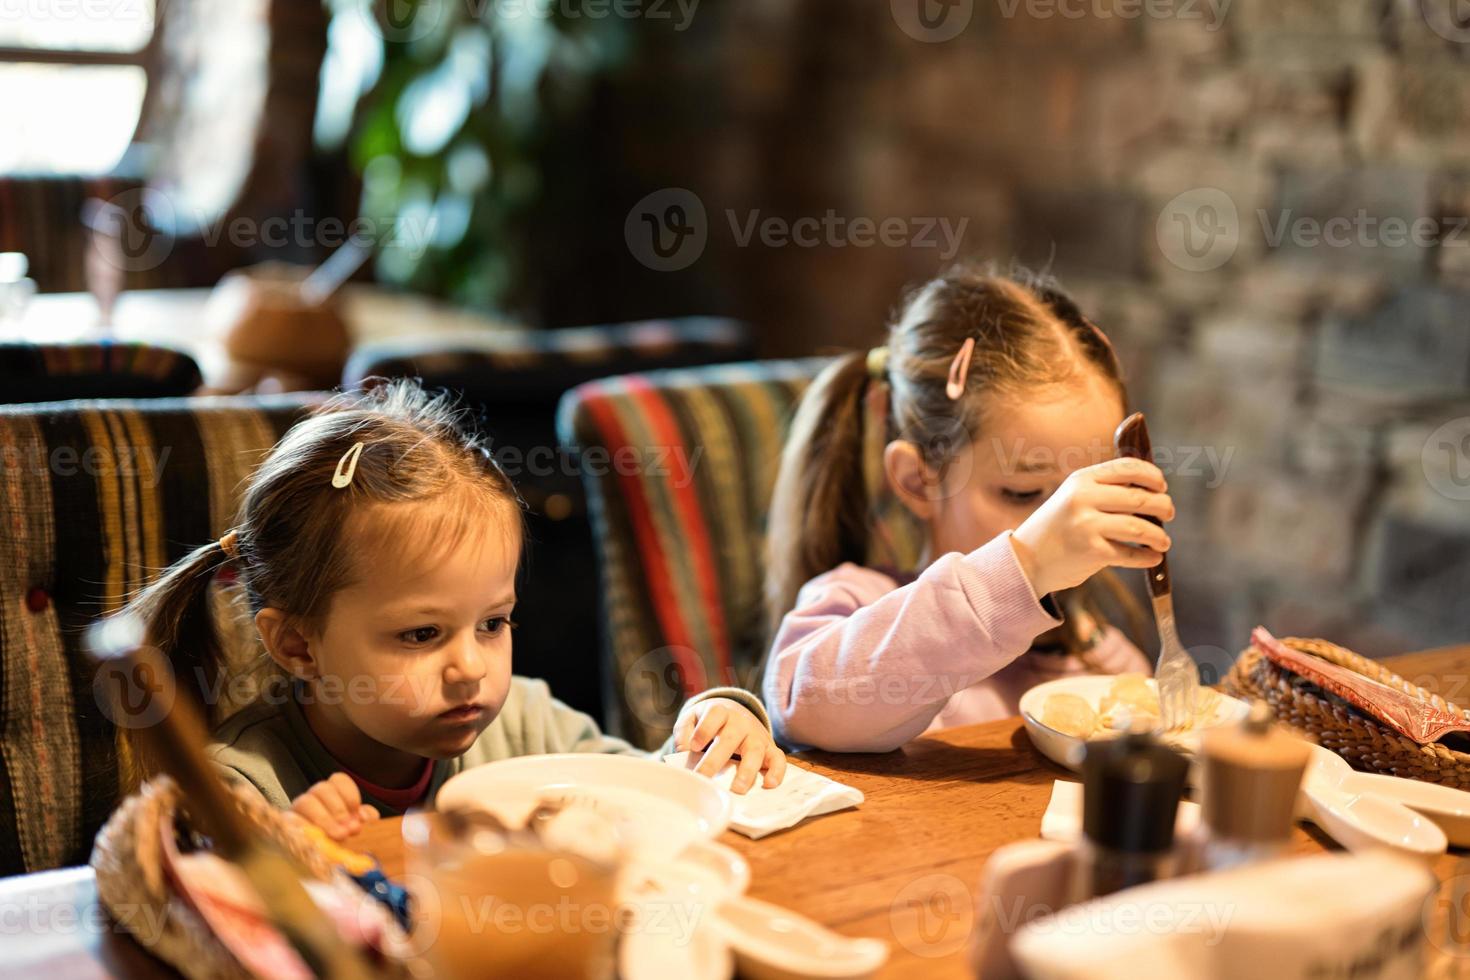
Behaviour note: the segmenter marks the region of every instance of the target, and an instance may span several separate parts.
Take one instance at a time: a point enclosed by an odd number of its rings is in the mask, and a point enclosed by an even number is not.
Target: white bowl
[[[1117,678],[1113,675],[1078,675],[1054,680],[1033,687],[1022,696],[1019,705],[1021,715],[1029,736],[1038,750],[1049,759],[1074,771],[1079,768],[1084,740],[1058,731],[1043,724],[1040,720],[1047,697],[1058,694],[1071,694],[1083,697],[1096,711]],[[1205,729],[1243,720],[1250,712],[1246,702],[1218,693],[1213,713],[1187,731],[1161,735],[1161,741],[1188,754],[1197,753],[1201,732]],[[1101,733],[1093,738],[1116,737],[1114,733]],[[1151,677],[1146,683],[1152,688],[1157,688]]]
[[[440,789],[434,805],[439,809],[466,808],[490,811],[507,823],[520,824],[540,802],[574,800],[593,806],[612,821],[633,857],[647,861],[671,861],[695,841],[714,839],[728,827],[732,805],[730,796],[705,778],[645,757],[588,753],[526,756],[473,767],[449,779]]]

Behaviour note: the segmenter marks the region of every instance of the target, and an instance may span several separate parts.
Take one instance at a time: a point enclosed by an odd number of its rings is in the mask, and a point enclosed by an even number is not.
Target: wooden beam
[[[38,63],[88,66],[101,65],[118,65],[143,66],[145,51],[100,51],[0,46],[0,63]]]

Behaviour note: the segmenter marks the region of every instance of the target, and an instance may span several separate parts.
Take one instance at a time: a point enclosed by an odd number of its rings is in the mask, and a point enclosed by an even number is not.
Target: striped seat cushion
[[[198,363],[188,353],[171,347],[146,343],[101,340],[94,342],[47,344],[0,342],[0,403],[13,404],[79,399],[179,397],[189,395],[200,387],[203,381]]]
[[[84,629],[191,549],[217,537],[232,525],[244,480],[267,451],[312,403],[309,397],[218,398],[75,402],[0,409],[0,492],[6,531],[0,538],[0,828],[0,875],[85,862],[95,833],[119,799],[119,777],[116,732],[92,686],[98,674],[81,647]]]
[[[584,384],[566,395],[560,410],[560,437],[578,449],[597,539],[603,592],[607,692],[604,707],[612,729],[650,749],[666,738],[680,704],[691,694],[720,683],[752,687],[765,649],[763,541],[767,513],[786,432],[802,393],[828,360],[806,359],[737,364],[618,377]],[[889,507],[879,519],[894,530],[903,561],[917,542],[903,515]]]

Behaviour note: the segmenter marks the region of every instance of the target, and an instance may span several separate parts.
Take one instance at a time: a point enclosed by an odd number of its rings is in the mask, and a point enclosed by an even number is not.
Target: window
[[[118,164],[136,128],[146,87],[143,55],[154,34],[155,0],[0,0],[0,159],[0,172],[50,173],[103,173]]]

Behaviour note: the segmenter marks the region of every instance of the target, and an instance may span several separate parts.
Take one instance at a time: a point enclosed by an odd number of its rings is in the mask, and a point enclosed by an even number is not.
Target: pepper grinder
[[[1075,900],[1082,901],[1175,875],[1179,864],[1174,845],[1174,833],[1178,807],[1188,772],[1188,760],[1144,731],[1134,730],[1116,739],[1087,742],[1082,767],[1084,787],[1083,848],[1074,889]]]
[[[1308,744],[1271,725],[1272,711],[1265,702],[1255,701],[1248,716],[1241,724],[1207,731],[1202,740],[1202,813],[1205,835],[1202,859],[1206,870],[1218,870],[1273,857],[1282,853],[1290,841],[1297,798],[1311,751]]]

